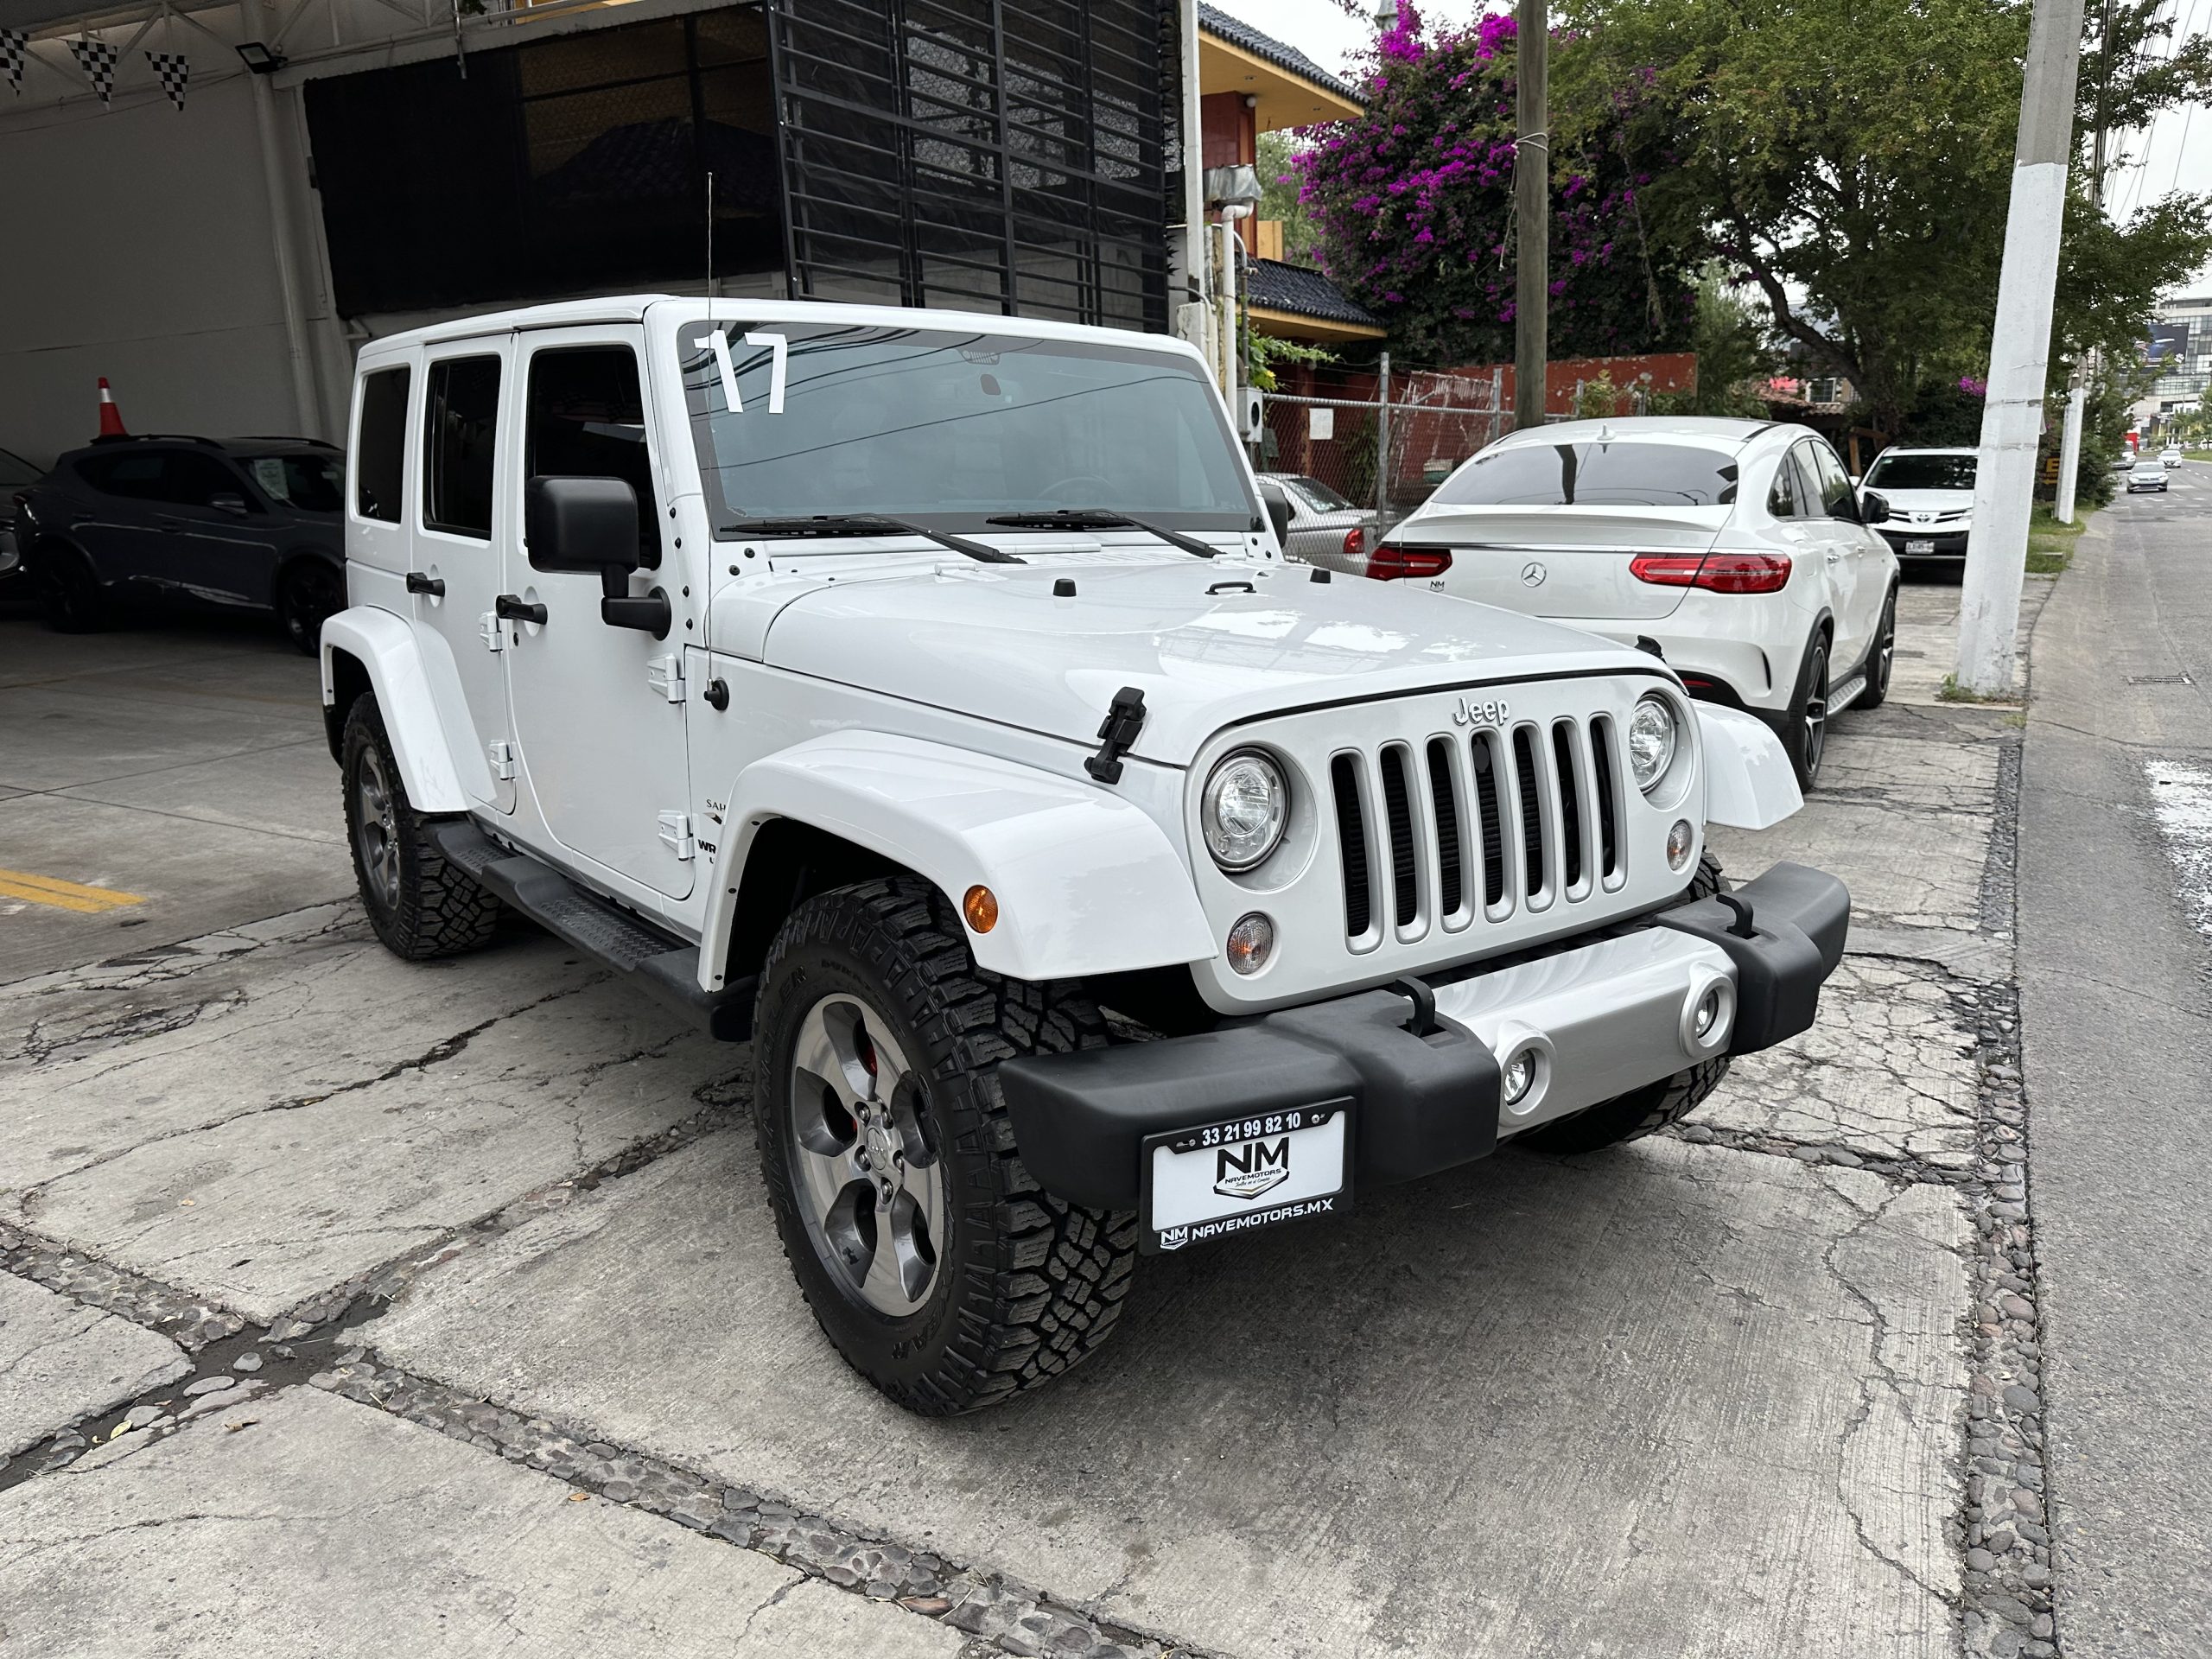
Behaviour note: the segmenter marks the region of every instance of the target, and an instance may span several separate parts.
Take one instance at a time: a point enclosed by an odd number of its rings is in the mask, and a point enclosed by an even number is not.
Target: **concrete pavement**
[[[2122,499],[2085,541],[2037,634],[2020,834],[2020,965],[2050,1399],[2052,1512],[2067,1652],[2086,1659],[2212,1653],[2212,1220],[2198,1194],[2212,1156],[2206,945],[2160,828],[2155,767],[2177,762],[2203,770],[2212,753],[2212,466],[2185,462],[2170,494]]]

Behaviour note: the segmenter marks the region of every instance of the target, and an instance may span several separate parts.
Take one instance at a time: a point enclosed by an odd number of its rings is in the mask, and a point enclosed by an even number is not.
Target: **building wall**
[[[0,444],[42,463],[97,431],[97,377],[107,375],[131,429],[321,435],[327,418],[317,410],[303,423],[295,404],[264,178],[245,77],[235,74],[193,86],[182,112],[157,95],[118,93],[111,109],[84,97],[0,114],[0,210],[10,229],[8,257],[0,257]]]

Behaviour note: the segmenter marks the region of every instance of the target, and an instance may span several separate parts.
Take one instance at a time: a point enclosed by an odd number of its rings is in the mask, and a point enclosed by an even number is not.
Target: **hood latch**
[[[1096,735],[1103,741],[1098,753],[1084,760],[1084,770],[1096,780],[1109,785],[1119,782],[1123,769],[1121,756],[1135,743],[1147,718],[1142,690],[1126,686],[1116,693],[1109,706],[1109,711]]]

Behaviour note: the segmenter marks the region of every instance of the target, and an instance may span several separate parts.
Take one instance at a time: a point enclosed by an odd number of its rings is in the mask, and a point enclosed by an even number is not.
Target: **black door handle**
[[[517,594],[499,594],[495,599],[495,613],[499,619],[519,620],[543,626],[548,621],[547,607],[542,603],[526,603]]]
[[[406,575],[406,590],[410,593],[442,598],[446,592],[446,585],[443,580],[431,577],[420,571],[409,571]]]

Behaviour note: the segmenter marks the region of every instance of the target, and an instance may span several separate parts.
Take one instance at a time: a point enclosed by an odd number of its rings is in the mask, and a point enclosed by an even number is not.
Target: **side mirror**
[[[537,571],[626,575],[639,567],[639,512],[635,492],[628,482],[613,478],[537,476],[528,480],[525,493],[525,536],[530,565]]]
[[[249,512],[247,502],[243,496],[235,493],[225,492],[213,494],[207,499],[209,508],[242,517]]]
[[[1886,498],[1878,493],[1872,491],[1862,491],[1861,495],[1862,515],[1864,522],[1869,524],[1878,524],[1887,521],[1892,517]]]
[[[1263,480],[1259,486],[1260,493],[1279,549],[1287,555],[1292,517],[1292,508],[1287,494],[1280,486]]]

